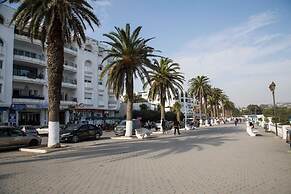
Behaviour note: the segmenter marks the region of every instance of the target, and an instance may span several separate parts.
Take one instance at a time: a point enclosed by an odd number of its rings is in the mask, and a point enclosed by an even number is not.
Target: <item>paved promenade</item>
[[[289,146],[280,139],[271,134],[262,133],[260,137],[248,137],[244,128],[231,125],[224,125],[190,132],[182,132],[181,136],[168,135],[162,138],[139,141],[135,140],[124,141],[108,140],[96,141],[83,143],[81,147],[75,147],[71,149],[43,155],[28,154],[12,152],[0,153],[0,193],[28,193],[46,193],[50,194],[73,193],[108,193],[117,194],[138,193],[157,193],[161,194],[180,193],[257,193],[291,194],[291,154],[287,151]]]

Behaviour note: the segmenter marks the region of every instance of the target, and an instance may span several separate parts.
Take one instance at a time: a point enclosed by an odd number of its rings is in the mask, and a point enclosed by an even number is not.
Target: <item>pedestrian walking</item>
[[[175,120],[173,125],[174,129],[174,134],[175,136],[177,131],[178,135],[180,135],[180,131],[179,130],[180,124],[178,120]]]
[[[235,122],[235,126],[237,126],[238,122],[238,119],[236,117],[234,124]]]

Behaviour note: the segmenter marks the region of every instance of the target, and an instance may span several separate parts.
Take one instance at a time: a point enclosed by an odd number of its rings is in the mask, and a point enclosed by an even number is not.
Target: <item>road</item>
[[[286,143],[272,134],[261,132],[263,136],[255,137],[248,136],[242,126],[225,125],[184,132],[180,136],[168,135],[159,138],[144,140],[104,140],[83,143],[81,147],[75,147],[67,150],[41,155],[8,152],[0,154],[0,193],[88,193],[125,193],[168,193],[280,193],[291,194],[291,154]]]

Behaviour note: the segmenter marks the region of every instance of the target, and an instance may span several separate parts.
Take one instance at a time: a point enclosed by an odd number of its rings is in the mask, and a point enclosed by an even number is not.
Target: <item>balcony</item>
[[[33,39],[33,43],[31,40],[26,34],[20,33],[15,33],[15,36],[14,36],[16,40],[26,42],[30,44],[34,44],[40,46],[42,46],[42,44],[40,40],[38,39]]]
[[[64,87],[73,89],[77,88],[77,80],[76,79],[72,79],[64,78],[62,82],[62,87]]]
[[[89,89],[93,89],[93,84],[88,82],[85,82],[84,84],[85,88],[91,90]]]
[[[29,63],[37,64],[39,65],[46,66],[45,58],[44,55],[40,54],[37,54],[32,52],[16,49],[14,49],[14,60],[17,61],[21,61]]]
[[[13,72],[13,81],[27,83],[41,84],[42,85],[46,83],[46,79],[45,81],[43,74],[40,74],[36,75],[38,74],[28,73],[23,73],[20,71],[18,71],[14,69]]]
[[[69,70],[70,71],[77,72],[77,64],[73,63],[74,62],[65,61],[64,64],[64,70]]]
[[[77,98],[73,97],[69,98],[62,98],[60,103],[61,103],[62,106],[75,105],[77,104]]]
[[[85,99],[84,102],[84,104],[89,105],[93,105],[93,103],[92,99]]]
[[[13,103],[17,103],[32,104],[36,104],[43,103],[43,102],[45,98],[42,96],[35,96],[33,95],[29,96],[25,95],[14,95],[12,96],[13,100],[12,98]]]
[[[74,47],[70,45],[65,45],[64,49],[65,53],[72,54],[70,55],[76,56],[77,54],[77,50],[78,52],[77,48]]]

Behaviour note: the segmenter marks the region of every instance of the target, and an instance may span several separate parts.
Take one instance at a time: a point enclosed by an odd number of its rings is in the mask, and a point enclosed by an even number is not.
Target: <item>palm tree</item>
[[[150,57],[157,57],[152,53],[155,51],[154,48],[148,46],[147,43],[152,39],[145,39],[140,36],[141,26],[137,27],[136,29],[131,32],[130,24],[126,24],[124,29],[117,27],[115,27],[116,32],[112,32],[103,35],[111,41],[103,41],[112,48],[104,50],[108,53],[103,60],[102,63],[109,58],[112,62],[106,65],[102,72],[101,77],[108,73],[107,85],[112,88],[117,98],[124,93],[124,89],[126,91],[127,99],[126,129],[125,136],[132,136],[132,109],[134,97],[133,93],[134,89],[134,78],[139,77],[143,83],[146,77],[148,80],[148,72],[147,68],[154,68],[149,58]]]
[[[172,106],[174,112],[176,113],[176,118],[179,123],[181,119],[181,104],[177,101],[173,104],[173,108]],[[186,112],[185,114],[187,114]]]
[[[75,41],[80,46],[85,39],[86,21],[94,31],[92,24],[99,26],[99,21],[93,13],[93,9],[86,0],[32,0],[9,0],[10,3],[21,3],[15,13],[11,22],[15,22],[15,27],[21,31],[27,30],[28,36],[33,40],[34,37],[39,37],[43,44],[43,46],[47,45],[46,49],[47,53],[48,79],[48,98],[49,102],[48,106],[49,118],[49,128],[48,147],[59,147],[59,115],[61,91],[61,87],[64,61],[64,46],[67,42],[69,44]]]
[[[228,101],[229,101],[229,97],[225,94],[221,94],[220,99],[222,110],[222,117],[225,118],[225,106]]]
[[[205,117],[206,121],[206,124],[208,124],[208,108],[207,110],[208,104],[208,97],[211,93],[211,85],[209,84],[208,83],[205,87],[204,96],[203,94],[203,98],[204,104],[203,102],[204,106],[204,112],[206,119]]]
[[[190,86],[189,89],[189,93],[190,95],[199,99],[199,106],[200,122],[202,122],[202,100],[205,94],[208,92],[209,88],[209,78],[207,76],[201,75],[203,76],[198,76],[194,78],[192,78],[189,82]]]
[[[212,91],[212,95],[214,99],[214,103],[215,117],[218,118],[219,116],[219,105],[221,97],[221,96],[223,93],[223,91],[221,89],[217,88],[213,88]]]
[[[149,78],[150,78],[144,85],[144,89],[150,86],[149,93],[149,99],[152,100],[159,99],[160,101],[161,113],[161,120],[165,119],[165,103],[167,100],[171,100],[172,98],[173,97],[177,95],[177,89],[181,91],[183,90],[183,89],[182,85],[184,81],[184,77],[181,73],[180,71],[180,67],[178,63],[173,63],[172,59],[166,58],[161,58],[160,61],[154,60],[154,69],[150,71],[149,72]]]

